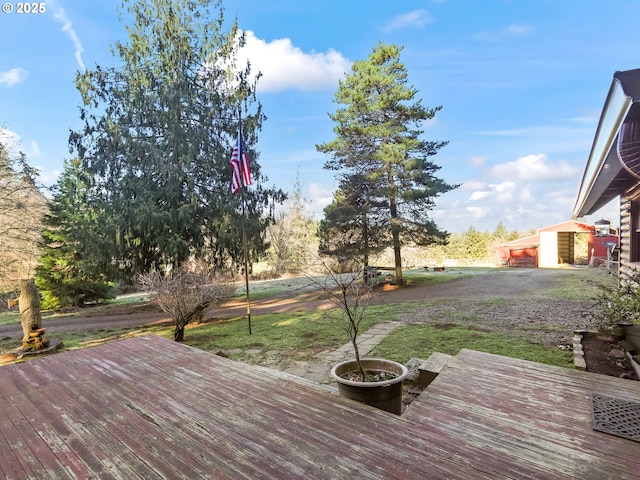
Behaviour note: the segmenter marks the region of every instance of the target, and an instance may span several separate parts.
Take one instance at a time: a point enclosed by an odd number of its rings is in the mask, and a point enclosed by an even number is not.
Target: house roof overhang
[[[630,142],[630,134],[637,135],[640,118],[640,69],[616,72],[609,90],[596,132],[594,140],[579,190],[573,212],[575,216],[580,217],[592,214],[622,193],[640,182],[640,170],[634,167],[633,162],[625,162],[620,153]]]

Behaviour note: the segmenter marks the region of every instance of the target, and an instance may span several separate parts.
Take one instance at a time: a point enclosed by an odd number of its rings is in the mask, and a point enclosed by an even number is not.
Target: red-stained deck
[[[120,478],[125,479],[282,478],[391,478],[518,479],[587,478],[637,479],[640,475],[640,443],[591,430],[588,394],[593,392],[640,401],[640,383],[465,350],[455,357],[421,396],[399,417],[342,399],[328,389],[266,369],[244,365],[151,335],[115,342],[0,368],[0,476],[7,478]]]

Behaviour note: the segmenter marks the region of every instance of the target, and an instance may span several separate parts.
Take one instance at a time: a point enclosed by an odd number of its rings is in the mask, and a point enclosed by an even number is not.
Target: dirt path
[[[505,329],[524,324],[531,328],[547,326],[551,320],[565,324],[569,332],[580,327],[581,317],[579,312],[584,306],[568,301],[556,300],[545,296],[544,292],[550,289],[566,271],[546,269],[500,269],[473,276],[464,276],[451,282],[416,286],[388,291],[377,291],[373,303],[382,304],[396,302],[425,302],[425,307],[414,313],[403,315],[401,319],[406,322],[436,321],[448,312],[463,311],[481,318],[484,325]],[[88,308],[84,316],[64,316],[44,319],[43,324],[49,334],[75,331],[108,330],[171,322],[168,316],[150,304],[98,308],[94,311]],[[271,313],[284,313],[332,308],[332,303],[317,292],[301,294],[288,298],[284,294],[251,302],[251,312],[253,316]],[[206,315],[206,319],[225,319],[246,315],[246,303],[240,299],[212,309]],[[17,324],[0,326],[0,338],[13,338],[22,336],[21,326]]]

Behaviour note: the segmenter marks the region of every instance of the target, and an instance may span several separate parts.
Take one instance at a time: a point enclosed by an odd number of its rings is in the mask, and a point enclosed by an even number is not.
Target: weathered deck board
[[[457,455],[469,454],[477,458],[484,468],[504,473],[510,470],[515,478],[562,478],[563,471],[567,478],[637,478],[640,474],[640,443],[592,431],[589,403],[589,393],[605,393],[640,401],[640,383],[476,352],[463,350],[410,408],[404,419],[419,418],[421,423],[431,418],[435,427],[445,436]]]
[[[464,350],[449,362],[437,378],[400,418],[341,398],[324,387],[235,362],[153,336],[125,340],[0,368],[0,473],[6,478],[380,478],[444,478],[485,479],[510,478],[637,478],[640,471],[640,444],[591,430],[588,393],[603,393],[640,401],[640,383]]]

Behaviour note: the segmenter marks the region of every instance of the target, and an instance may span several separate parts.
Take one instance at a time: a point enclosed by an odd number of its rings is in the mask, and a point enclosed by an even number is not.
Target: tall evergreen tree
[[[434,206],[436,197],[456,187],[435,176],[440,167],[430,159],[448,142],[422,140],[421,122],[431,119],[441,107],[428,109],[416,98],[417,90],[408,84],[408,74],[400,59],[401,47],[379,43],[367,59],[354,62],[351,72],[339,85],[334,101],[343,106],[329,116],[335,124],[335,140],[316,146],[319,151],[331,155],[332,159],[326,162],[325,168],[337,171],[343,178],[364,174],[373,187],[365,195],[386,211],[386,226],[394,256],[397,281],[402,284],[401,246],[407,243],[426,245],[446,241],[447,233],[439,229],[429,217],[429,212]]]
[[[36,270],[36,283],[42,294],[43,300],[43,308],[60,308],[85,305],[85,303],[104,300],[113,297],[112,286],[107,279],[115,276],[109,252],[111,247],[109,235],[111,226],[97,208],[92,208],[87,198],[91,190],[91,179],[83,169],[78,160],[70,162],[65,162],[63,171],[52,191],[54,195],[49,203],[49,213],[43,218],[44,228],[42,234],[44,251],[39,259],[39,264]]]
[[[124,17],[127,21],[128,43],[115,43],[113,51],[123,65],[118,68],[97,68],[79,75],[76,81],[84,102],[81,113],[85,128],[71,134],[70,141],[94,182],[91,201],[104,210],[113,223],[114,258],[119,262],[124,279],[129,282],[139,273],[171,265],[176,267],[192,255],[206,259],[217,269],[235,268],[241,263],[242,253],[239,228],[240,196],[234,197],[230,194],[231,172],[229,160],[236,138],[239,111],[243,113],[243,130],[248,148],[254,186],[245,193],[250,256],[254,258],[265,249],[262,232],[271,219],[265,211],[270,202],[283,200],[282,191],[263,187],[264,182],[253,146],[264,118],[260,105],[256,105],[255,84],[249,81],[250,66],[238,69],[235,64],[236,53],[245,41],[235,21],[227,32],[223,31],[224,18],[220,0],[123,0]]]

